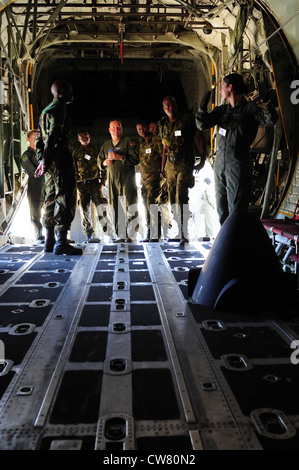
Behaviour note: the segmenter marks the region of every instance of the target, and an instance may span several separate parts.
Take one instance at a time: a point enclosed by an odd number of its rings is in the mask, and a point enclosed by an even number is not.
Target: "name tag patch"
[[[91,156],[87,154],[85,154],[84,158],[88,160],[92,159],[91,158]]]
[[[219,127],[218,133],[223,136],[225,137],[227,132],[227,130],[222,128],[223,127]]]
[[[151,154],[151,148],[147,148],[145,152],[147,153],[145,154]]]
[[[175,130],[175,136],[181,136],[182,134],[181,135],[181,130]]]

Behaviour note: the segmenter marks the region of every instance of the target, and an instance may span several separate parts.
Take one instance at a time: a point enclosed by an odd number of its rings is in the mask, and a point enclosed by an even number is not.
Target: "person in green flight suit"
[[[53,101],[43,110],[41,114],[37,131],[36,144],[36,151],[39,162],[39,164],[35,172],[35,177],[39,177],[45,174],[45,209],[43,219],[43,224],[46,230],[46,238],[44,247],[44,251],[49,252],[53,252],[57,255],[65,254],[72,255],[82,255],[82,250],[69,244],[67,240],[67,233],[75,216],[76,206],[76,190],[75,173],[72,156],[69,146],[69,135],[71,130],[70,119],[67,112],[67,104],[71,103],[73,99],[73,92],[71,84],[64,80],[56,80],[51,87],[51,92],[53,96]]]
[[[161,170],[162,157],[163,147],[161,139],[158,135],[149,132],[149,126],[144,122],[142,121],[136,124],[137,133],[141,136],[142,140],[139,146],[139,152],[141,179],[141,193],[146,214],[147,234],[144,241],[159,241],[161,234],[161,214],[160,209],[153,213],[153,205],[155,205],[157,209],[160,204],[167,201],[161,200],[162,192],[162,185],[163,181],[160,176]]]
[[[37,134],[37,130],[31,130],[27,132],[28,149],[22,154],[21,161],[21,165],[28,175],[28,181],[27,194],[31,219],[34,229],[36,240],[42,242],[45,238],[42,233],[41,213],[44,202],[45,192],[45,188],[44,177],[37,179],[33,176],[38,165],[38,162],[35,150],[35,139]]]
[[[135,166],[139,164],[138,146],[135,140],[123,136],[123,131],[122,122],[118,119],[112,119],[109,124],[109,131],[111,138],[104,142],[98,156],[99,168],[108,170],[108,178],[109,204],[113,206],[114,211],[115,231],[118,236],[118,241],[125,240],[130,243],[135,238],[133,233],[137,227],[127,230],[126,218],[128,209],[131,207],[131,212],[129,211],[128,221],[129,225],[137,211],[137,190],[135,172]],[[122,206],[122,201],[125,197],[125,205]]]
[[[202,150],[201,135],[196,132],[195,119],[192,114],[182,114],[179,112],[177,102],[175,98],[171,96],[166,96],[163,101],[163,109],[166,114],[159,122],[159,130],[163,145],[163,152],[161,170],[161,176],[167,179],[168,190],[171,206],[175,205],[178,213],[176,215],[180,230],[180,245],[188,241],[187,227],[190,214],[188,204],[189,200],[188,189],[193,187],[195,183],[193,173],[195,161],[195,144],[199,148],[202,156],[200,164],[196,168],[197,172],[204,166],[205,156]]]
[[[209,113],[207,109],[211,91],[206,92],[202,99],[196,115],[196,124],[199,130],[208,129],[218,125],[217,142],[217,152],[214,167],[214,172],[217,210],[220,224],[224,223],[229,214],[233,211],[243,212],[248,210],[250,198],[252,175],[252,162],[250,154],[250,146],[256,136],[259,124],[273,128],[278,118],[274,105],[268,100],[267,92],[262,96],[262,107],[251,101],[247,101],[244,95],[248,91],[241,74],[233,73],[226,76],[222,81],[220,94],[226,103],[216,107]]]
[[[107,170],[100,170],[98,163],[98,150],[91,142],[91,137],[88,131],[80,131],[78,134],[78,141],[82,144],[73,150],[73,157],[75,168],[75,175],[77,186],[78,201],[81,214],[81,218],[83,229],[87,237],[87,241],[91,241],[91,237],[94,232],[90,217],[90,206],[92,201],[99,212],[99,206],[108,202],[106,198],[103,195],[103,186],[105,185],[107,178]],[[101,220],[101,213],[98,212],[99,220]]]

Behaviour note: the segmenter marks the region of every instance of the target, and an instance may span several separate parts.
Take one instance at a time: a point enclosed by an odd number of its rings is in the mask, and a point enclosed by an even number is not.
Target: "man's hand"
[[[109,151],[108,156],[108,160],[122,160],[123,156],[120,154],[116,153],[112,151]]]
[[[115,160],[115,154],[111,149],[108,153],[107,159],[110,160]]]
[[[108,166],[112,166],[114,162],[113,159],[110,159],[108,158],[103,161],[103,165],[107,167]]]
[[[45,166],[41,161],[35,171],[35,175],[34,173],[35,178],[37,178],[44,175],[45,171]]]

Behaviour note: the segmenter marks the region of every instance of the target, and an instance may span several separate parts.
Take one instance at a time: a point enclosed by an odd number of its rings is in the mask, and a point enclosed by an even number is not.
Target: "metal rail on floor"
[[[296,447],[299,409],[296,400],[299,383],[297,368],[290,362],[290,341],[296,337],[299,327],[298,319],[261,318],[242,314],[242,305],[239,314],[216,312],[190,302],[187,293],[189,267],[202,267],[210,247],[209,243],[198,243],[180,248],[177,242],[160,244],[156,243],[87,244],[81,257],[58,256],[42,253],[42,247],[26,247],[19,245],[7,245],[0,250],[1,288],[0,338],[5,346],[5,360],[0,371],[0,449],[20,450],[51,449],[141,450],[148,449],[198,450],[229,449],[233,450]]]

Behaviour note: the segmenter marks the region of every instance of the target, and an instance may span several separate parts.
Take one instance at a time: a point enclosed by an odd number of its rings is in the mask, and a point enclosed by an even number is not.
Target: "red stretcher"
[[[261,222],[266,230],[270,231],[273,235],[273,244],[275,244],[275,235],[279,235],[287,239],[287,243],[290,247],[290,253],[289,258],[297,264],[299,261],[299,197],[298,199],[292,219],[261,219]],[[293,252],[295,247],[295,253],[291,253],[292,250]]]
[[[284,237],[295,241],[296,243],[298,236],[299,238],[299,220],[295,221],[292,219],[285,221],[282,219],[272,220],[262,219],[261,221],[267,231],[268,230],[274,234],[278,234]]]

